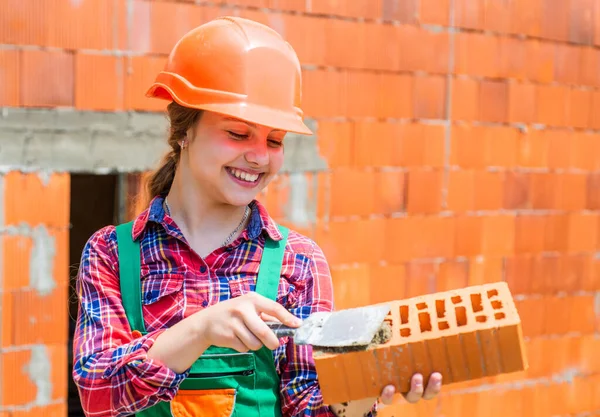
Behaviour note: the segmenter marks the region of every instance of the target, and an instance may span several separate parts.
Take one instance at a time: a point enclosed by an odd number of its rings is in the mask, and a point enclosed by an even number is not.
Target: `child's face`
[[[272,129],[261,125],[256,125],[215,113],[204,111],[195,129],[190,129],[189,135],[190,139],[186,152],[182,154],[182,166],[202,193],[216,202],[241,206],[249,203],[274,177],[282,167],[284,158],[283,141],[286,132]]]

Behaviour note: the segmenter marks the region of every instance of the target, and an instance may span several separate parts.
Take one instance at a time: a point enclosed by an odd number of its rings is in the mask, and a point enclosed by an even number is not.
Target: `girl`
[[[167,100],[170,129],[168,144],[172,149],[148,182],[148,207],[132,222],[100,229],[86,242],[76,285],[80,303],[74,342],[73,376],[87,417],[112,417],[134,415],[142,417],[241,416],[375,416],[378,401],[374,397],[344,405],[323,405],[310,347],[294,345],[287,337],[279,340],[264,322],[273,319],[293,327],[313,312],[333,310],[332,284],[328,265],[320,248],[307,237],[276,224],[255,197],[279,171],[283,163],[283,142],[286,132],[310,134],[301,117],[301,69],[295,52],[274,30],[246,19],[223,17],[203,25],[184,36],[175,46],[166,65],[146,95]],[[408,401],[434,397],[440,390],[441,376],[434,373],[424,394],[422,375],[414,375]],[[395,387],[382,387],[381,403],[390,403]]]

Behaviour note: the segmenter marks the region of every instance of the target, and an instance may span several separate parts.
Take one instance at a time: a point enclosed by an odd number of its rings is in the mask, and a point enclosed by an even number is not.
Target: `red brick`
[[[25,45],[47,45],[48,39],[48,34],[52,21],[47,17],[53,5],[47,2],[41,3],[10,1],[5,1],[0,4],[0,44]]]
[[[597,4],[596,0],[581,0],[570,2],[569,41],[574,43],[590,45],[593,43],[594,29],[594,23],[593,16],[595,3]]]
[[[42,224],[48,227],[66,228],[69,224],[70,190],[70,176],[66,174],[56,173],[47,178],[35,173],[29,174],[13,171],[4,176],[5,202],[4,220],[6,225],[15,225],[25,222],[32,227]]]
[[[167,100],[148,98],[144,95],[154,81],[158,73],[162,71],[166,62],[166,58],[161,57],[143,56],[133,56],[124,59],[125,89],[125,109],[132,110],[143,110],[154,111],[165,110],[168,103]]]
[[[600,25],[596,24],[594,24],[594,36],[593,41],[594,45],[599,46],[600,46]],[[597,2],[596,2],[592,16],[592,21],[596,22],[600,21],[600,7]]]
[[[579,64],[581,60],[581,47],[567,44],[555,44],[555,51],[554,79],[557,83],[570,85],[578,83],[579,73]]]
[[[387,229],[387,221],[383,219],[370,219],[368,220],[338,221],[317,224],[315,239],[322,247],[331,265],[340,264],[363,263],[375,263],[381,261],[384,257]],[[354,245],[347,245],[342,243],[347,241],[348,236],[355,236],[357,240]],[[395,249],[399,250],[397,245],[398,239],[397,235],[393,240],[395,244]]]
[[[20,88],[23,106],[37,107],[74,106],[74,63],[73,54],[59,51],[22,50],[21,81]]]
[[[536,37],[540,35],[541,31],[541,19],[544,0],[530,0],[528,1],[521,1],[513,2],[513,7],[511,24],[511,32]]]
[[[527,168],[546,168],[548,161],[549,143],[548,138],[543,131],[535,129],[530,129],[527,133],[522,135],[519,139],[519,145],[517,163],[520,167]]]
[[[570,92],[568,99],[568,108],[567,125],[579,128],[585,128],[589,127],[590,119],[591,118],[590,114],[593,96],[591,91],[587,90],[573,88]]]
[[[20,83],[19,79],[21,70],[20,67],[20,52],[16,50],[0,50],[0,106],[11,106],[15,107],[20,105]]]
[[[544,334],[547,319],[546,310],[546,299],[541,297],[533,297],[515,301],[516,307],[522,320],[523,334],[525,337],[534,338]]]
[[[12,293],[4,288],[0,294],[0,306],[2,309],[2,314],[0,317],[1,322],[0,333],[0,348],[6,348],[14,345],[14,324],[16,320],[13,318],[14,306]],[[2,358],[0,352],[0,373],[2,369],[2,364],[1,362]],[[0,401],[3,399],[0,395]]]
[[[449,0],[421,0],[420,3],[420,15],[419,13],[420,22],[424,24],[433,24],[437,25],[448,26],[449,22],[450,8]]]
[[[580,72],[578,79],[579,83],[586,86],[593,86],[597,87],[600,86],[600,50],[592,47],[583,47],[581,50],[581,60],[578,66]]]
[[[417,0],[407,0],[403,1],[391,0],[382,0],[382,19],[385,21],[396,21],[405,24],[416,24],[418,19],[419,3]]]
[[[406,177],[405,173],[401,171],[380,171],[374,173],[374,191],[375,196],[374,199],[375,213],[388,215],[404,211],[405,207],[405,199]]]
[[[403,51],[400,63],[400,69],[406,71],[412,72],[417,71],[424,71],[430,74],[445,74],[448,72],[449,56],[449,33],[444,31],[440,32],[432,31],[412,26],[401,26],[399,32],[398,47]],[[420,48],[414,48],[415,42],[419,44]]]
[[[554,48],[553,49],[554,44],[537,40],[529,40],[527,43],[527,53],[528,59],[527,78],[533,81],[544,83],[549,83],[554,81],[554,67],[555,63]]]
[[[510,32],[511,24],[511,9],[512,3],[501,0],[488,0],[483,4],[484,12],[484,28],[489,31],[502,33],[506,33]]]
[[[411,118],[413,115],[413,104],[412,100],[414,87],[414,81],[413,77],[406,75],[387,74],[383,73],[378,76],[378,87],[376,99],[376,111],[375,115],[379,118]]]
[[[347,117],[354,118],[377,117],[380,106],[378,100],[380,92],[380,77],[376,73],[360,71],[345,71],[341,74],[344,80],[343,88],[346,95],[341,101],[343,114]]]
[[[268,7],[272,9],[291,11],[297,11],[302,12],[306,11],[307,3],[303,0],[268,0]]]
[[[469,286],[486,284],[502,281],[504,273],[503,257],[494,257],[488,256],[484,257],[480,256],[476,256],[469,259],[469,269],[468,284]]]
[[[449,172],[447,191],[447,209],[454,212],[462,212],[469,211],[474,209],[475,178],[475,171],[469,170],[458,170]]]
[[[503,202],[503,195],[504,172],[494,172],[482,171],[476,173],[474,177],[474,187],[473,210],[498,210],[502,208]]]
[[[585,208],[589,210],[600,210],[600,172],[595,172],[587,175],[586,188],[586,203]]]
[[[340,145],[350,147],[352,165],[358,167],[366,167],[397,166],[402,164],[400,160],[401,155],[396,150],[401,148],[401,145],[403,125],[396,123],[370,122],[355,122],[353,131],[354,142],[349,142],[349,145]],[[340,155],[345,155],[346,149],[339,149]],[[377,138],[377,146],[373,146],[373,138]]]
[[[365,68],[380,70],[397,71],[402,67],[400,63],[403,58],[401,54],[395,53],[401,44],[400,39],[400,35],[404,27],[379,23],[365,22],[364,39],[365,49],[368,45],[368,54],[364,52],[368,59],[365,63]],[[311,43],[307,45],[307,49],[314,49],[319,50],[318,45],[323,43],[318,37],[313,37]],[[304,33],[303,27],[299,29],[299,34],[304,38],[310,35]]]
[[[452,91],[451,116],[453,120],[457,120],[474,121],[479,119],[480,105],[480,96],[479,91],[480,83],[474,79],[460,78],[454,78],[452,81]]]
[[[500,77],[512,79],[519,81],[525,81],[527,77],[527,62],[529,58],[527,55],[527,43],[521,39],[512,37],[500,37],[498,40],[499,44],[500,62]]]
[[[394,152],[397,156],[399,164],[406,167],[424,168],[425,167],[441,168],[444,164],[444,132],[444,127],[440,125],[429,125],[418,123],[396,125],[395,133],[399,136],[395,141]]]
[[[523,83],[510,83],[508,86],[508,110],[507,121],[510,123],[524,123],[528,124],[535,121],[535,114],[537,106],[536,99],[536,88],[533,84]]]
[[[457,0],[453,3],[454,9],[454,24],[458,27],[469,29],[475,29],[484,30],[484,24],[485,8],[483,3],[466,0]]]
[[[28,365],[31,360],[31,351],[26,349],[12,351],[4,351],[2,354],[2,379],[3,383],[0,386],[0,396],[3,406],[18,406],[25,405],[34,401],[36,395],[37,389],[33,382],[27,373]],[[5,383],[5,381],[10,381],[10,383]]]
[[[43,45],[51,46],[71,50],[85,49],[102,50],[116,49],[116,45],[114,21],[116,15],[120,12],[120,8],[125,8],[125,2],[108,2],[100,0],[94,0],[77,3],[66,0],[56,0],[43,15],[48,22],[48,33]],[[64,22],[72,22],[65,25]]]
[[[155,2],[137,1],[133,3],[132,28],[128,31],[132,50],[147,53],[169,54],[179,39],[188,32],[208,20],[205,15],[206,7],[200,6],[196,4],[172,2]]]
[[[590,124],[591,128],[596,130],[600,129],[600,91],[594,91],[592,95],[592,106],[590,119]]]
[[[469,268],[469,262],[466,260],[456,260],[443,262],[439,266],[438,275],[436,283],[436,291],[444,291],[459,290],[468,286]]]
[[[500,60],[501,59],[499,38],[494,35],[460,32],[455,35],[455,65],[454,72],[457,74],[464,74],[485,77],[496,78],[500,76],[501,67]]]
[[[572,167],[585,170],[593,171],[600,170],[600,159],[596,157],[600,152],[600,135],[588,132],[578,132],[576,131],[572,133]]]
[[[371,298],[370,303],[381,303],[405,298],[407,282],[406,271],[405,265],[373,265],[369,267],[370,283],[371,288],[370,292]]]
[[[545,217],[541,215],[519,215],[516,217],[515,232],[515,251],[517,254],[522,253],[533,253],[543,251],[545,244],[545,230],[547,221]]]
[[[327,35],[328,27],[330,20],[323,17],[300,15],[288,15],[274,14],[272,15],[285,20],[285,33],[284,38],[292,45],[302,64],[323,65],[326,61],[328,53],[327,48],[327,43],[322,41]],[[289,0],[292,1],[300,1],[298,0]],[[370,33],[367,30],[366,34]]]
[[[542,15],[541,34],[543,38],[560,41],[566,41],[569,37],[569,2],[564,2],[543,2]]]
[[[335,403],[379,395],[382,381],[390,381],[402,392],[408,392],[411,375],[420,371],[427,379],[432,371],[441,371],[445,386],[464,381],[525,370],[529,366],[525,351],[520,319],[508,287],[503,282],[482,286],[469,287],[447,292],[440,292],[390,303],[392,308],[386,321],[392,326],[392,339],[386,343],[370,347],[365,351],[352,352],[343,354],[317,353],[315,359],[325,403]],[[339,385],[341,372],[346,384]]]
[[[121,92],[124,84],[123,59],[120,57],[101,55],[88,55],[81,53],[77,53],[75,61],[75,105],[78,109],[106,111],[123,109],[123,97]]]
[[[443,119],[445,116],[446,79],[441,76],[420,76],[415,78],[414,97],[414,115],[416,118],[437,119]]]
[[[407,192],[406,209],[408,213],[434,213],[440,210],[441,206],[442,190],[442,172],[438,170],[411,169],[407,175],[407,184],[408,182]],[[422,192],[427,189],[426,193]]]
[[[480,114],[481,121],[488,122],[502,123],[506,121],[507,117],[508,101],[507,96],[508,88],[506,83],[502,81],[482,81],[480,88],[480,103],[481,107]]]
[[[331,172],[331,216],[336,217],[343,217],[356,215],[361,216],[367,216],[373,212],[375,207],[374,202],[375,177],[373,172],[356,170],[352,169],[341,168]],[[353,190],[359,192],[350,192]]]
[[[504,187],[503,208],[508,210],[523,209],[528,208],[530,203],[530,173],[511,171],[507,171],[504,178]]]
[[[368,305],[371,297],[370,290],[371,290],[369,270],[368,266],[363,264],[355,267],[332,267],[331,270],[333,289],[337,299],[336,304],[336,309],[343,309],[363,306]],[[378,290],[384,292],[383,287]]]
[[[354,125],[346,122],[341,122],[321,121],[319,123],[317,139],[319,150],[319,154],[327,160],[329,167],[334,168],[350,165],[357,146],[354,139]],[[369,163],[366,165],[374,165]]]
[[[434,292],[436,287],[436,279],[439,267],[438,263],[434,261],[412,261],[405,264],[407,281],[406,286],[406,298],[421,296]]]
[[[568,215],[568,221],[567,225],[568,229],[567,234],[567,238],[564,242],[566,243],[566,250],[570,253],[591,252],[597,249],[598,236],[600,232],[599,221],[599,216],[594,213],[572,213]]]
[[[365,23],[336,19],[328,19],[325,25],[325,36],[326,51],[324,63],[326,65],[343,68],[350,68],[355,69],[364,68],[367,61],[366,55],[367,51],[365,41]]]
[[[68,322],[67,311],[64,307],[68,301],[68,286],[56,287],[49,295],[41,295],[35,290],[21,290],[13,293],[15,326],[14,331],[14,345],[45,344],[57,344],[66,343],[68,336]]]
[[[538,107],[536,116],[536,120],[540,123],[552,126],[565,126],[567,122],[569,90],[567,87],[555,85],[550,86],[546,85],[540,85],[538,88],[537,99]]]

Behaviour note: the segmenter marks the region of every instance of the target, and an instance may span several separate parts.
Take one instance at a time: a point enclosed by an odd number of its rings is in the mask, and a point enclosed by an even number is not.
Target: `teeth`
[[[258,179],[259,175],[255,174],[250,174],[236,169],[230,168],[230,172],[235,176],[238,178],[248,182],[254,182]]]

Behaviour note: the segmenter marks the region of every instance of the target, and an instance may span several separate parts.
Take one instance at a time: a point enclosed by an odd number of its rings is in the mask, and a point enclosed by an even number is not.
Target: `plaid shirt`
[[[171,400],[189,371],[179,374],[147,357],[147,351],[162,332],[183,318],[211,305],[254,290],[265,234],[276,240],[282,239],[279,231],[263,206],[257,200],[251,204],[252,212],[248,226],[238,239],[227,246],[216,250],[203,260],[190,249],[177,226],[163,208],[163,198],[155,197],[147,209],[135,219],[133,233],[135,237],[142,235],[141,246],[142,255],[141,276],[143,311],[148,334],[138,338],[132,335],[121,301],[119,286],[116,235],[114,226],[103,227],[91,237],[84,248],[77,283],[80,305],[74,337],[74,356],[73,377],[78,387],[84,412],[90,417],[113,417],[129,415],[163,400]],[[303,318],[314,312],[333,310],[331,275],[326,260],[320,248],[312,240],[290,230],[283,265],[277,300],[296,316]],[[281,381],[282,405],[283,416],[303,416],[334,417],[333,411],[323,404],[310,347],[295,345],[285,337],[274,353],[274,362]]]

